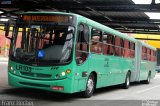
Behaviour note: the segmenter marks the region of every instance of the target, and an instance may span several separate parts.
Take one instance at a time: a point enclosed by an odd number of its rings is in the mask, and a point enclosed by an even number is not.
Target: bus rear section
[[[141,82],[139,81],[144,81],[148,83],[150,82],[150,78],[154,78],[154,77],[156,73],[155,69],[156,63],[156,49],[148,45],[143,42],[139,41],[137,41],[136,51],[135,72],[136,73],[135,76],[136,74],[135,81]]]
[[[156,72],[155,70],[156,66],[156,49],[142,42],[142,45],[141,50],[142,48],[141,56],[140,69],[141,71],[140,76],[140,80],[144,80],[149,82],[146,83],[148,83],[150,82],[150,78],[153,78],[155,76]]]

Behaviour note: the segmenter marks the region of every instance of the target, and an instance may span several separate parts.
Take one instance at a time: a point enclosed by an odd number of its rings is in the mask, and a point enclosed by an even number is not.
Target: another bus
[[[121,84],[124,88],[128,88],[131,82],[140,81],[144,81],[145,83],[149,83],[151,78],[155,77],[156,53],[156,49],[146,44],[126,35],[108,27],[89,19],[79,15],[70,13],[54,12],[29,12],[20,14],[18,19],[16,22],[11,39],[8,68],[8,77],[9,85],[17,87],[24,87],[33,88],[65,93],[69,93],[82,92],[84,97],[91,97],[95,89],[103,87]],[[7,33],[5,37],[9,38]]]

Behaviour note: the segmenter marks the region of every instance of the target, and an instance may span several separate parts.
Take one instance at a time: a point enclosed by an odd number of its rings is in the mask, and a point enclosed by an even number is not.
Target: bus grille
[[[50,85],[38,84],[25,82],[19,82],[20,84],[28,86],[41,87],[50,87]]]
[[[25,72],[21,72],[20,71],[21,75],[32,77],[43,78],[51,78],[53,76],[49,74],[45,74],[35,73]]]

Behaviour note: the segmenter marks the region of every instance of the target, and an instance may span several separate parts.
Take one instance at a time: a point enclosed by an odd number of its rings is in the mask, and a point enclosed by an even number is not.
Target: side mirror
[[[5,29],[5,37],[7,38],[9,34],[9,31],[10,27],[9,23],[6,23],[5,26],[4,31]]]
[[[12,37],[9,37],[10,25],[11,24],[7,23],[5,25],[4,31],[5,29],[5,37],[11,40],[12,40]],[[13,29],[14,29],[14,28],[13,27]]]

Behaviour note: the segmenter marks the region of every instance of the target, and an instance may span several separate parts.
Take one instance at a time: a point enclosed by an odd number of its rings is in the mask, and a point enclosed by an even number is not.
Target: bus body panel
[[[74,74],[73,76],[74,69],[72,63],[68,65],[64,66],[55,66],[43,67],[31,66],[17,63],[10,60],[9,63],[9,67],[12,67],[12,71],[11,68],[8,69],[9,73],[8,71],[9,84],[14,86],[17,87],[25,86],[25,87],[29,86],[28,87],[44,89],[54,91],[58,91],[56,90],[52,90],[51,87],[54,86],[63,86],[64,88],[65,89],[59,92],[67,92],[72,93],[74,90],[75,89],[72,84],[73,84]],[[69,70],[67,69],[71,70],[71,74],[70,74],[63,76],[61,74],[61,73],[67,71],[65,70]],[[43,85],[44,83],[44,86],[47,85],[47,87],[38,87],[38,84]],[[30,85],[21,84],[24,83],[34,83]],[[32,68],[31,70],[27,70],[28,68],[26,67]],[[74,84],[76,85],[75,81]],[[20,83],[21,82],[23,83]]]
[[[135,61],[135,81],[140,81],[140,77],[141,71],[140,66],[141,60],[141,56],[142,48],[141,50],[142,44],[141,43],[137,41],[135,51],[136,56]]]
[[[141,55],[142,51],[142,47],[145,47],[155,51],[156,49],[151,46],[146,44],[143,42],[138,41],[140,44],[139,49],[140,47],[140,53],[137,54],[141,56],[139,56],[140,58],[139,62],[140,60],[140,65],[139,63],[140,67],[140,80],[146,80],[148,76],[150,70],[151,74],[151,78],[153,78],[154,77],[156,73],[155,69],[156,65],[156,62],[154,62],[146,60],[142,60],[142,53]]]
[[[140,67],[141,65],[140,70],[141,70],[140,73],[140,80],[146,80],[148,76],[149,71],[151,71],[151,78],[153,78],[154,77],[156,73],[155,69],[156,63],[145,61],[141,61],[141,63]]]
[[[73,86],[72,84],[72,80],[68,78],[60,80],[48,80],[50,81],[46,80],[48,81],[42,80],[37,80],[25,78],[14,75],[13,74],[9,72],[8,75],[8,81],[9,85],[16,87],[23,87],[32,88],[45,90],[57,92],[69,93],[73,93],[72,86]],[[58,86],[63,87],[64,90],[53,90],[52,87],[54,86]]]

